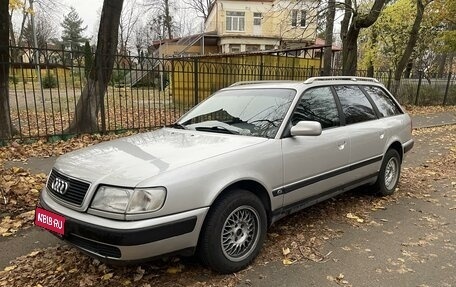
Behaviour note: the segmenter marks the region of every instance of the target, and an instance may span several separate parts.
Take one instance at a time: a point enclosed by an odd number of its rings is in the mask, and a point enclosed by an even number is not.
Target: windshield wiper
[[[170,127],[177,129],[182,129],[186,130],[187,128],[186,126],[177,122],[169,126]]]
[[[239,132],[232,130],[226,128],[222,126],[213,126],[209,127],[199,126],[201,127],[196,127],[195,130],[200,131],[204,131],[221,133],[232,134],[239,134]]]

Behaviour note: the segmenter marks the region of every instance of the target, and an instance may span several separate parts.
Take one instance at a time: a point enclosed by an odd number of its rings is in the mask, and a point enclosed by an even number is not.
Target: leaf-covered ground
[[[404,197],[433,201],[432,194],[435,190],[434,182],[445,180],[450,182],[446,188],[451,206],[445,208],[456,208],[456,146],[455,141],[456,125],[444,127],[418,130],[414,131],[415,139],[422,142],[431,142],[431,148],[436,145],[435,152],[426,152],[411,166],[403,169],[400,186],[394,196],[381,198],[372,195],[369,188],[358,189],[317,205],[279,221],[269,230],[266,242],[259,256],[250,268],[266,265],[270,262],[280,262],[285,265],[290,265],[305,261],[319,262],[323,264],[330,258],[330,254],[323,254],[322,247],[333,239],[345,235],[343,230],[330,228],[330,222],[340,222],[363,228],[383,224],[371,218],[371,212],[382,209]],[[111,267],[93,259],[66,245],[38,250],[16,259],[0,273],[0,286],[166,286],[235,286],[242,282],[249,269],[230,275],[218,275],[202,267],[195,258],[170,258],[149,263],[130,267]],[[30,226],[33,219],[33,210],[38,194],[45,181],[45,174],[32,174],[26,170],[18,168],[4,169],[3,164],[0,172],[2,197],[0,205],[1,215],[0,235],[10,236],[19,229]],[[30,145],[14,144],[0,149],[0,161],[13,160],[24,160],[32,156],[50,156],[57,155],[117,136],[83,136],[66,142],[50,143],[38,142]],[[350,286],[342,273],[327,278],[340,286]]]
[[[418,106],[408,105],[410,106],[405,106],[405,108],[409,114],[414,115],[426,115],[438,113],[447,112],[456,112],[456,107],[455,105],[449,106],[443,106],[439,105],[433,106]]]

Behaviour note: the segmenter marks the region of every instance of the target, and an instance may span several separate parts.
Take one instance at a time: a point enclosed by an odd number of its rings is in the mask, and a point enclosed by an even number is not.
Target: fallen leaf
[[[292,261],[292,260],[285,258],[287,259],[283,259],[282,261],[284,265],[290,265],[294,263],[295,261],[296,263],[296,260]]]
[[[347,218],[351,219],[355,219],[357,222],[362,223],[364,222],[364,219],[363,219],[358,216],[351,213],[347,213],[346,216]]]
[[[109,280],[113,277],[113,273],[108,273],[106,274],[101,277],[103,281],[104,280]]]
[[[17,265],[11,265],[13,266],[8,266],[4,268],[4,271],[8,272],[9,271],[13,270],[17,268]]]
[[[177,265],[179,266],[172,267],[168,267],[168,270],[167,268],[166,273],[172,274],[176,274],[182,272],[182,265]]]
[[[41,253],[41,251],[37,250],[39,251],[34,251],[27,255],[30,257],[33,257]]]

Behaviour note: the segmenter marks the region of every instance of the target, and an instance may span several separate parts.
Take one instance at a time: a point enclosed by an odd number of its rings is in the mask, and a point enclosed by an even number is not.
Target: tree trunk
[[[367,77],[374,77],[374,66],[372,56],[369,56],[369,61],[367,69]],[[374,26],[371,30],[371,49],[373,50],[377,44],[377,32]]]
[[[409,60],[418,39],[419,31],[423,17],[425,5],[424,5],[422,0],[416,0],[417,10],[416,16],[413,24],[407,44],[395,70],[394,75],[393,93],[396,93],[399,86],[402,74]]]
[[[357,67],[357,49],[358,47],[357,42],[359,34],[362,28],[367,28],[374,24],[378,18],[385,4],[389,0],[375,0],[375,1],[367,15],[355,13],[346,33],[345,37],[345,41],[343,43],[342,57],[343,71],[342,70],[343,75],[355,75]],[[341,24],[346,26],[346,23]],[[344,16],[343,23],[345,19],[346,20]]]
[[[164,23],[167,30],[168,35],[168,39],[172,39],[172,21],[170,13],[169,0],[165,0],[164,2],[165,6],[165,21]]]
[[[360,29],[350,24],[350,27],[347,33],[344,45],[343,44],[342,61],[342,75],[355,75],[357,67],[357,59],[358,55],[357,54],[358,42],[357,42],[360,31]]]
[[[440,78],[444,78],[444,74],[445,70],[446,62],[448,54],[446,53],[442,53],[444,54],[440,54],[437,59],[438,64],[437,77]]]
[[[353,13],[352,7],[351,9],[352,4],[351,0],[345,0],[344,5],[345,9],[344,10],[344,16],[341,22],[341,38],[343,45],[344,46],[345,46],[346,38],[350,21]]]
[[[407,65],[406,66],[404,73],[404,78],[409,79],[411,75],[413,67],[413,61],[409,61]]]
[[[104,97],[110,77],[111,78],[118,42],[118,32],[123,0],[104,0],[98,35],[97,48],[96,48],[94,64],[90,71],[87,83],[82,92],[77,104],[74,118],[65,133],[88,133],[100,131],[98,123],[98,115],[100,111],[104,112]],[[104,130],[104,120],[102,116],[102,130]]]
[[[342,48],[343,46],[342,53],[342,62],[347,56],[347,49],[344,49],[344,47],[347,47],[347,35],[350,22],[351,19],[353,14],[352,5],[352,1],[350,0],[345,0],[344,3],[344,16],[341,22],[341,30]]]
[[[323,71],[323,75],[327,76],[331,75],[332,52],[333,34],[334,23],[335,13],[335,0],[329,0],[328,3],[328,7],[326,13],[327,13],[326,18],[325,43],[326,47],[325,46],[323,58],[324,60]]]
[[[1,20],[0,23],[0,140],[5,139],[10,139],[13,133],[11,123],[9,103],[9,53],[9,21],[5,21]],[[0,1],[0,19],[9,19],[8,6],[8,1]]]

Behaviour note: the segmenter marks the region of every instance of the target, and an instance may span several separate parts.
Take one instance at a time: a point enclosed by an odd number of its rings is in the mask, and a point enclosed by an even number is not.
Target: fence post
[[[390,90],[391,86],[392,72],[391,68],[390,70],[389,68],[388,74],[387,89]]]
[[[443,102],[443,106],[445,106],[447,102],[447,100],[449,89],[451,79],[452,75],[451,70],[448,75],[447,83],[444,96]]]
[[[198,75],[199,71],[198,70],[198,58],[194,58],[194,78],[194,105],[198,104],[199,102],[199,90],[198,83],[199,85]]]
[[[422,81],[423,71],[421,70],[418,71],[419,77],[418,86],[417,88],[415,102],[415,103],[413,104],[418,105],[418,103],[420,92],[421,85]]]
[[[260,57],[260,65],[259,76],[259,80],[263,80],[264,76],[263,73],[264,75],[264,63],[263,54],[261,54]]]
[[[297,55],[296,57],[296,54],[294,58],[293,56],[292,65],[291,76],[291,80],[295,80],[295,73],[296,63],[295,63]]]

